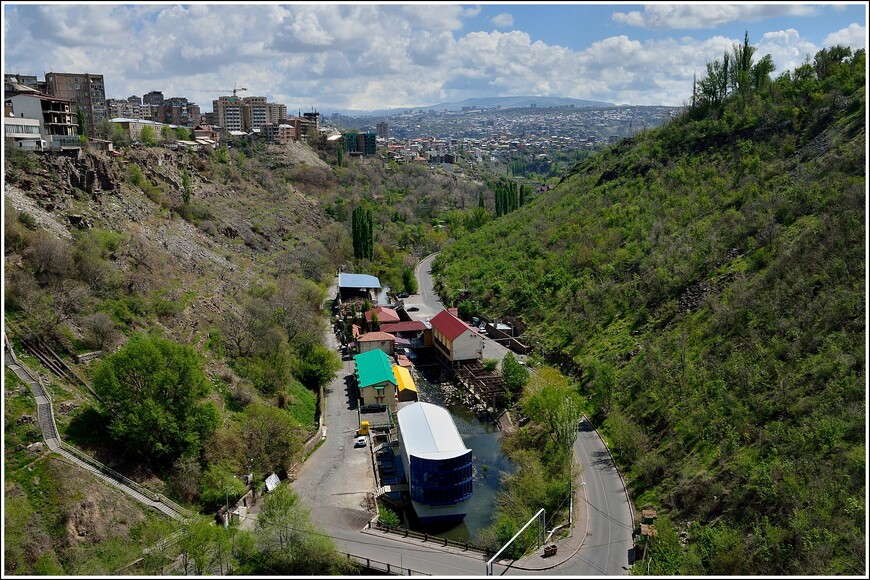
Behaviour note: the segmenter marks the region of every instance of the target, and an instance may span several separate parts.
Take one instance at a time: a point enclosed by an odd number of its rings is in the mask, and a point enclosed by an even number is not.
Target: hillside
[[[337,354],[322,346],[326,323],[322,308],[336,270],[372,272],[385,284],[398,289],[418,257],[440,248],[447,235],[435,227],[437,216],[473,204],[483,186],[417,165],[388,165],[377,159],[337,160],[334,152],[302,144],[278,146],[242,142],[196,153],[157,145],[117,143],[118,156],[86,148],[77,156],[32,153],[6,147],[4,190],[4,327],[22,360],[48,383],[62,439],[146,487],[209,516],[235,494],[245,493],[239,476],[252,472],[257,486],[273,471],[283,478],[302,459],[303,443],[317,428],[317,391],[340,364]],[[33,397],[11,372],[5,373],[5,497],[18,506],[5,516],[7,574],[106,574],[136,559],[170,524],[41,450]],[[190,401],[149,394],[136,401],[118,399],[109,371],[130,358],[157,351],[194,364],[184,367],[196,378],[171,393],[195,393]],[[77,383],[57,377],[21,348],[23,339],[38,337],[91,385],[101,400]],[[360,205],[372,210],[377,245],[373,260],[355,260],[351,243],[351,212]],[[251,553],[247,568],[254,570],[277,554]],[[148,557],[137,571],[159,573],[161,560]],[[77,356],[97,351],[101,356],[90,362],[79,362]],[[135,430],[132,426],[159,422],[164,428]],[[83,505],[78,490],[86,488],[93,504]],[[119,403],[129,415],[115,413]]]
[[[524,341],[577,378],[580,391],[590,401],[624,471],[636,508],[658,508],[658,536],[649,544],[651,574],[865,574],[866,419],[865,298],[866,109],[865,54],[835,47],[794,71],[765,82],[769,60],[728,79],[714,66],[699,84],[690,112],[665,126],[627,139],[577,165],[557,188],[470,234],[444,250],[433,267],[444,303],[493,317],[516,316],[528,327]]]

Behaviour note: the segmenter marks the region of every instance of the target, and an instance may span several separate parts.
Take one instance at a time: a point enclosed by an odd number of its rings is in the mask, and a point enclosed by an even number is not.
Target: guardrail
[[[384,532],[417,539],[443,547],[453,547],[468,551],[478,552],[488,557],[493,553],[493,550],[464,541],[441,537],[400,527],[388,526],[379,521],[372,522],[370,521],[368,525]]]
[[[348,561],[353,561],[368,568],[366,569],[380,571],[390,575],[423,575],[428,576],[428,574],[388,563],[380,562],[369,558],[348,553],[345,553]]]
[[[46,386],[43,385],[41,380],[26,367],[14,358],[14,352],[8,342],[8,338],[5,338],[14,363],[32,380],[34,396],[44,398],[45,403],[40,405],[37,400],[37,415],[41,423],[45,423],[44,435],[51,435],[46,439],[55,439],[61,449],[108,477],[126,486],[152,501],[162,504],[183,517],[187,518],[191,517],[192,513],[163,495],[148,489],[105,465],[76,448],[63,442],[56,425],[51,398]]]

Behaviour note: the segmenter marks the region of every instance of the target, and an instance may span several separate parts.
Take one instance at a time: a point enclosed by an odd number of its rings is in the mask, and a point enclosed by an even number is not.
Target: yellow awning
[[[410,373],[409,369],[397,365],[393,365],[392,368],[397,381],[398,390],[400,392],[406,389],[417,392],[417,390]]]

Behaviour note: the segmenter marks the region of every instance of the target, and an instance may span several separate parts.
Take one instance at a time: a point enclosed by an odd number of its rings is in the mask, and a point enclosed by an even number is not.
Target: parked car
[[[354,447],[365,447],[366,445],[366,438],[363,436],[359,436],[356,440]]]
[[[410,297],[408,292],[402,292],[398,294],[397,293],[397,297],[402,299]]]
[[[419,311],[419,308],[415,306],[413,306],[406,309],[409,312],[415,312]]]

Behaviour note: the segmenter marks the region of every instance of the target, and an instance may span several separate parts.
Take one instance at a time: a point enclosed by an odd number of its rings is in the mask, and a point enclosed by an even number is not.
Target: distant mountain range
[[[498,107],[505,109],[537,107],[541,108],[574,106],[579,107],[615,107],[613,103],[570,98],[556,97],[514,96],[510,97],[492,97],[472,98],[457,102],[442,103],[426,106],[371,110],[372,111],[345,109],[327,109],[320,111],[325,114],[338,114],[350,116],[387,116],[400,114],[409,111],[460,111],[464,108],[490,109]]]

